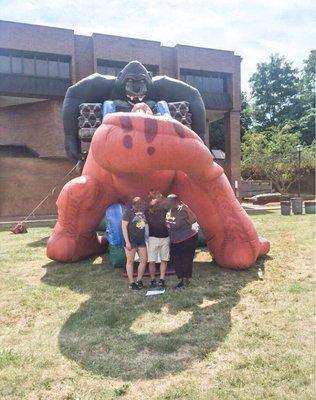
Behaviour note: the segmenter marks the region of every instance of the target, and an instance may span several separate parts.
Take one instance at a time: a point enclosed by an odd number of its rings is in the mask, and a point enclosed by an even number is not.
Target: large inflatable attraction
[[[206,128],[205,106],[198,90],[180,81],[164,76],[152,77],[141,63],[132,60],[116,77],[94,74],[80,81],[68,89],[63,106],[63,116],[66,152],[70,158],[79,160],[85,158],[81,150],[81,141],[92,141],[80,176],[65,184],[57,200],[58,220],[47,245],[47,256],[55,261],[73,262],[105,251],[106,245],[104,236],[98,236],[96,229],[106,210],[116,204],[128,204],[134,196],[146,196],[151,189],[167,195],[174,192],[195,212],[211,255],[220,266],[235,269],[248,269],[259,257],[269,252],[269,241],[258,236],[250,219],[239,203],[222,168],[213,161],[211,153],[203,141]]]

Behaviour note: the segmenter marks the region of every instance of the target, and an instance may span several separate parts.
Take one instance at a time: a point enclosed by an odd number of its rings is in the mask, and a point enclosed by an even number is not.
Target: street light
[[[296,146],[296,149],[298,153],[298,170],[299,174],[298,181],[298,197],[302,196],[301,195],[301,154],[303,150],[303,145],[300,144]]]

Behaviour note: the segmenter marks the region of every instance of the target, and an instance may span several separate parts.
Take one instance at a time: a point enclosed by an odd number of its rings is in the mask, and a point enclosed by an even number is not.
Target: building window
[[[36,58],[35,62],[36,70],[36,75],[39,76],[47,77],[48,75],[48,63],[47,59],[40,59]]]
[[[23,71],[24,75],[28,75],[33,76],[35,75],[35,59],[30,57],[24,57],[23,61],[23,65],[24,69]]]
[[[124,65],[121,67],[113,67],[102,65],[98,65],[97,68],[97,72],[98,72],[105,75],[118,76],[119,72],[123,69],[125,65]]]
[[[97,72],[101,74],[107,75],[118,76],[119,72],[129,63],[127,62],[117,61],[98,59],[97,62]],[[144,63],[145,68],[153,75],[151,76],[156,76],[159,72],[159,68],[157,65],[145,64]]]
[[[59,75],[61,78],[68,79],[70,78],[70,67],[69,62],[63,61],[59,61]]]
[[[48,60],[48,76],[51,77],[55,77],[59,76],[58,67],[58,61],[52,60]]]
[[[12,66],[12,73],[21,74],[22,72],[22,58],[20,57],[13,57],[11,58]]]
[[[10,60],[10,56],[0,54],[0,73],[10,73],[10,69],[11,69],[10,65],[11,61]]]
[[[4,49],[0,49],[0,73],[33,76],[56,78],[61,79],[70,79],[70,57],[48,54],[43,54],[32,52],[27,52]]]
[[[223,74],[216,73],[204,71],[200,71],[188,70],[182,69],[184,70],[180,70],[180,79],[183,81],[196,88],[201,92],[214,93],[226,93],[227,91],[226,76]]]

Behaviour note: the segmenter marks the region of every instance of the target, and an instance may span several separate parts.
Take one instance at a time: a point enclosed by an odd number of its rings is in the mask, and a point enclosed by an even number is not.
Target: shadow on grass
[[[49,238],[49,236],[47,236],[35,241],[27,243],[27,246],[36,248],[39,247],[45,247],[47,246],[47,242]]]
[[[185,370],[194,362],[202,359],[218,348],[231,329],[231,310],[239,301],[239,291],[248,283],[257,279],[258,268],[264,268],[264,257],[251,269],[244,271],[235,271],[222,269],[212,262],[195,262],[193,285],[181,292],[168,288],[163,296],[145,297],[143,292],[132,293],[127,290],[127,283],[122,277],[122,270],[113,270],[108,264],[105,255],[100,265],[100,258],[72,264],[62,264],[51,262],[45,265],[46,273],[42,280],[46,284],[70,289],[90,296],[65,322],[59,334],[59,346],[63,355],[79,364],[83,368],[99,375],[126,380],[151,379]],[[175,278],[167,278],[170,288],[176,282]]]

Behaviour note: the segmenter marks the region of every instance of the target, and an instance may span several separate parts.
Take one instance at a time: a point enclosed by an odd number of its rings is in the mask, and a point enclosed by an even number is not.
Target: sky
[[[278,53],[286,57],[297,68],[301,68],[311,49],[316,48],[316,1],[302,0],[161,0],[78,0],[74,1],[58,0],[0,0],[0,19],[5,20],[74,29],[76,34],[91,35],[93,32],[160,41],[163,45],[172,46],[182,44],[234,51],[238,55],[242,56],[242,90],[249,91],[248,78],[255,72],[257,63],[268,61],[270,53]]]

